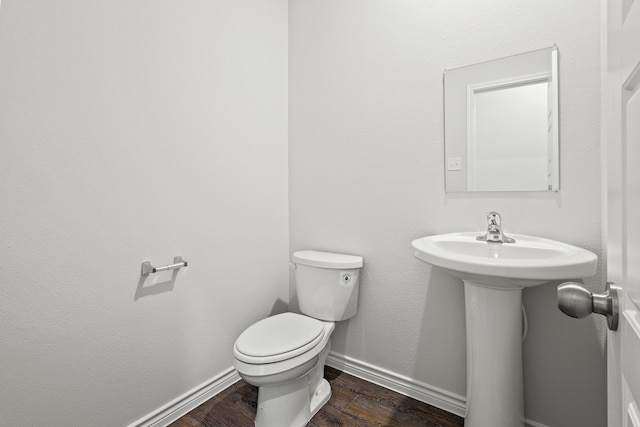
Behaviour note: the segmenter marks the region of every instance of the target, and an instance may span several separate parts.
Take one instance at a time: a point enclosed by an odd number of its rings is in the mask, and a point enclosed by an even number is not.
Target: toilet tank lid
[[[361,268],[363,265],[363,258],[359,256],[341,254],[326,252],[311,250],[305,250],[301,251],[297,251],[293,253],[293,259],[294,263],[299,264],[316,267],[334,269],[344,269]]]

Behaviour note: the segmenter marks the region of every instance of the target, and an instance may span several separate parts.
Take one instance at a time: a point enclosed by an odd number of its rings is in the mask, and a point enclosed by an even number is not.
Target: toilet
[[[259,388],[257,410],[255,427],[303,427],[331,397],[331,388],[324,376],[324,365],[330,349],[330,337],[337,321],[348,319],[356,315],[359,289],[359,272],[363,265],[363,257],[310,250],[294,252],[292,258],[295,271],[295,279],[299,308],[303,314],[288,312],[268,317],[250,326],[239,336],[234,345],[234,367],[245,381]]]

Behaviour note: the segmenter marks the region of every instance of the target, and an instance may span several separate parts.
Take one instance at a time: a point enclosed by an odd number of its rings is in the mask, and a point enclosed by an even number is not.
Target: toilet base
[[[310,407],[311,412],[310,419],[327,403],[330,398],[332,394],[331,390],[330,385],[326,379],[323,379],[322,381],[311,398]]]
[[[263,386],[259,387],[258,396],[258,404],[255,422],[255,427],[296,426],[304,426],[310,419],[310,399],[308,387],[308,374],[297,379],[283,384],[282,383],[275,386]]]
[[[260,385],[258,393],[258,406],[255,421],[255,427],[304,427],[311,419],[328,401],[332,394],[329,382],[324,378],[324,365],[331,346],[331,340],[328,340],[313,367],[300,377],[289,382],[267,385]]]
[[[305,375],[297,379],[284,384],[280,384],[276,387],[264,386],[259,388],[258,397],[258,406],[255,421],[255,427],[304,427],[310,420],[327,402],[331,396],[331,389],[327,380],[323,379],[313,394],[309,394],[309,376]]]

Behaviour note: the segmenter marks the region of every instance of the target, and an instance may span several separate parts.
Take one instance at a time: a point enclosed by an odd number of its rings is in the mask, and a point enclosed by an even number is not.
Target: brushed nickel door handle
[[[619,307],[617,291],[611,287],[612,283],[607,281],[604,294],[595,294],[590,291],[578,283],[572,282],[567,282],[558,286],[557,291],[558,307],[562,312],[571,317],[578,318],[583,318],[593,313],[600,314],[606,316],[608,328],[613,331],[616,331],[618,326]]]

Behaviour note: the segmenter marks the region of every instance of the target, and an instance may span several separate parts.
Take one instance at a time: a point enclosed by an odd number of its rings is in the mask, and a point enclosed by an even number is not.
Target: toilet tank
[[[358,302],[360,269],[363,265],[363,258],[359,256],[332,253],[310,250],[293,252],[293,262],[295,266],[295,278],[297,295],[300,311],[308,316],[325,321],[339,321],[348,319],[356,315]]]

